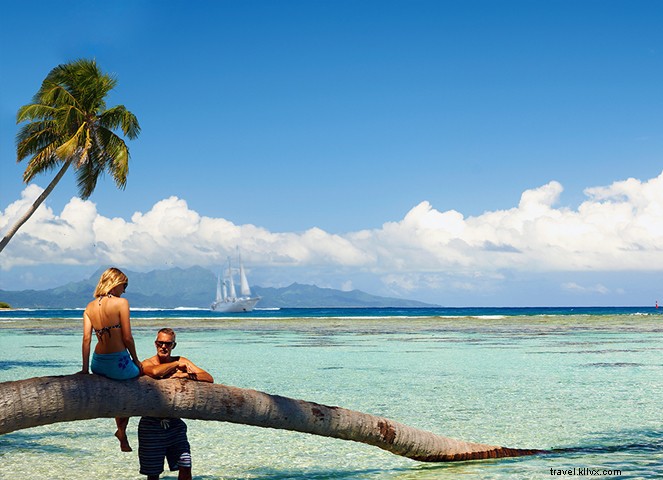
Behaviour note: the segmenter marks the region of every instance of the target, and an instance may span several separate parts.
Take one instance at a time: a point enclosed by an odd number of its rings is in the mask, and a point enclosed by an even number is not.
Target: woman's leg
[[[115,435],[120,442],[121,451],[126,452],[131,452],[132,450],[129,444],[128,439],[126,432],[127,424],[128,426],[129,417],[115,417],[117,428]]]

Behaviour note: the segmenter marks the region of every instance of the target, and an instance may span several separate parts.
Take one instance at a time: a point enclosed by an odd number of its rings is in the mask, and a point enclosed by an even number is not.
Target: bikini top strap
[[[106,333],[110,336],[110,330],[116,328],[121,328],[121,324],[120,323],[110,326],[100,328],[99,330],[95,329],[94,326],[92,328],[98,339],[101,340],[103,334]],[[98,298],[98,305],[101,318],[102,316],[101,314],[102,310],[102,299],[105,297],[110,298],[114,296],[110,293],[105,294],[107,295],[100,295]]]

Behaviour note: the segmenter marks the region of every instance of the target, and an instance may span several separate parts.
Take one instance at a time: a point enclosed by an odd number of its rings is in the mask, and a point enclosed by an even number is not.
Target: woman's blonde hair
[[[101,276],[94,293],[94,298],[107,295],[114,287],[123,284],[128,283],[128,277],[121,271],[115,267],[111,267],[104,271]]]

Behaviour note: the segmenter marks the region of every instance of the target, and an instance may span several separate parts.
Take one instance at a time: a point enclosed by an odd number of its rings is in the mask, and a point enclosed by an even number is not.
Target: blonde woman
[[[116,268],[110,268],[102,273],[94,293],[95,299],[87,305],[83,317],[82,368],[81,373],[86,374],[90,371],[89,359],[92,334],[96,334],[97,342],[92,358],[91,369],[93,373],[117,380],[124,380],[138,377],[142,371],[142,366],[136,353],[134,340],[131,331],[129,302],[121,297],[128,285],[128,279],[125,274]],[[129,417],[116,418],[117,430],[114,434],[120,442],[121,451],[132,452],[126,433]]]

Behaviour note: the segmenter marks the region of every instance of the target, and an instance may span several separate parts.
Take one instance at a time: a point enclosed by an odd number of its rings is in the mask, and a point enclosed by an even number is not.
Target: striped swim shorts
[[[164,469],[164,458],[166,458],[171,471],[177,470],[181,467],[191,467],[191,460],[190,447],[187,437],[187,425],[179,418],[169,418],[141,417],[138,427],[138,439],[139,445],[138,452],[140,467],[140,473],[144,475],[160,475]]]

